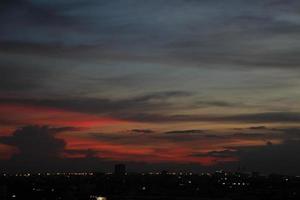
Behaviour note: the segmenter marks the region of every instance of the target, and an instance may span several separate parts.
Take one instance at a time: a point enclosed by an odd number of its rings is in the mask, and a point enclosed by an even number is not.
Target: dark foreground
[[[258,174],[232,173],[217,172],[213,174],[205,174],[177,173],[177,174],[163,172],[161,173],[133,174],[125,175],[83,173],[61,174],[62,173],[50,174],[21,174],[13,175],[3,174],[0,178],[0,200],[17,199],[44,200],[88,200],[92,199],[97,200],[175,200],[235,199],[255,200],[282,199],[286,200],[291,199],[300,199],[300,178],[296,177],[276,175],[262,176]]]

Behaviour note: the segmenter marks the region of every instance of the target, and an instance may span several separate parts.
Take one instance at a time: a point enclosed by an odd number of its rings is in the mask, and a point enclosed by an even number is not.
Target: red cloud
[[[43,125],[60,126],[88,127],[100,126],[116,124],[121,123],[126,123],[120,120],[107,117],[101,117],[96,115],[86,114],[75,112],[65,111],[65,110],[46,107],[36,106],[32,106],[16,104],[10,104],[6,103],[4,104],[0,104],[0,125],[4,127],[10,127],[21,126],[31,124]]]

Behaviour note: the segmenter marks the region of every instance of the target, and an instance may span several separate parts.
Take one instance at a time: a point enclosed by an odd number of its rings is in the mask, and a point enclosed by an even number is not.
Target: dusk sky
[[[240,166],[250,171],[274,172],[300,174],[300,0],[1,0],[0,5],[0,164],[4,170],[98,170],[109,171],[113,163],[126,163],[131,171],[162,170],[190,170],[198,172],[225,168],[235,170]]]

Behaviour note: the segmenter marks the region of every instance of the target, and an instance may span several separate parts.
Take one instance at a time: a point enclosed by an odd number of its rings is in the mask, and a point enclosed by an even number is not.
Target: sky
[[[294,0],[94,0],[1,0],[0,8],[0,163],[4,171],[41,170],[90,170],[109,171],[115,163],[126,163],[131,171],[164,170],[188,170],[198,172],[219,169],[257,171],[271,173],[300,174],[300,110],[300,1]]]

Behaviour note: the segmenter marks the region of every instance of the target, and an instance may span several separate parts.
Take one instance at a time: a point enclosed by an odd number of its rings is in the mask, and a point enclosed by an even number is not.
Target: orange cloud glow
[[[122,123],[127,123],[124,121],[107,117],[103,117],[75,112],[66,111],[64,110],[46,107],[36,106],[32,106],[16,104],[0,104],[0,117],[1,115],[0,121],[2,122],[2,126],[19,126],[31,124],[58,126],[89,127],[111,125]]]

